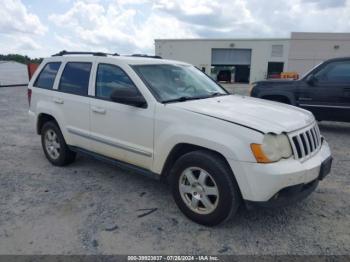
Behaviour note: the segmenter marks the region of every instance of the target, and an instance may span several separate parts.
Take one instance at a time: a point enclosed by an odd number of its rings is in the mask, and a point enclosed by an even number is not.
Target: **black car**
[[[311,111],[319,121],[324,120],[350,122],[350,57],[346,58],[338,58],[327,60],[313,69],[299,80],[270,80],[255,82],[251,91],[251,96],[285,103],[300,107]]]

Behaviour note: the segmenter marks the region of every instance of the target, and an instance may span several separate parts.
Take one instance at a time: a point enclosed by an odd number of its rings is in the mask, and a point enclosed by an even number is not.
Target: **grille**
[[[319,129],[316,123],[315,123],[310,127],[308,127],[299,131],[294,132],[290,134],[289,135],[290,140],[292,147],[295,159],[305,160],[305,159],[309,158],[316,153],[321,146],[321,137]]]

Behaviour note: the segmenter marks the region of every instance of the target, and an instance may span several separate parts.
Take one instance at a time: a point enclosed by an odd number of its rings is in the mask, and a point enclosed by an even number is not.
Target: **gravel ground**
[[[45,158],[40,145],[40,137],[35,134],[27,115],[28,106],[25,87],[0,88],[0,254],[195,254],[344,254],[350,254],[350,124],[325,122],[320,124],[321,131],[331,145],[335,160],[332,172],[309,198],[304,201],[289,207],[277,210],[262,210],[247,211],[242,208],[234,219],[223,225],[213,228],[198,225],[185,218],[177,208],[166,185],[139,175],[127,173],[107,164],[80,155],[72,165],[62,168],[52,166]]]

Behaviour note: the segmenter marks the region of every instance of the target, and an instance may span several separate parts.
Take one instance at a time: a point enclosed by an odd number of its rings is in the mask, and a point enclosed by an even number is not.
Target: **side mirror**
[[[306,81],[309,85],[314,86],[317,82],[317,78],[312,74],[311,74],[307,76]]]
[[[110,97],[111,100],[115,102],[128,105],[142,108],[146,108],[147,107],[147,103],[143,96],[136,91],[134,90],[128,89],[124,89],[120,88],[122,89],[117,89],[113,91]]]

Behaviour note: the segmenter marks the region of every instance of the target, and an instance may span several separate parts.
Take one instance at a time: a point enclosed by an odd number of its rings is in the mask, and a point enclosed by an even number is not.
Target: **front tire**
[[[60,129],[56,123],[52,121],[44,123],[41,133],[41,139],[43,150],[47,159],[54,165],[59,166],[63,166],[67,165],[71,163],[75,160],[76,153],[70,150],[67,145],[61,132]]]
[[[225,161],[215,153],[204,151],[194,151],[184,155],[177,160],[171,172],[170,180],[173,196],[176,203],[182,212],[190,219],[200,224],[208,226],[215,226],[227,220],[236,213],[241,201],[239,189],[231,170]]]

